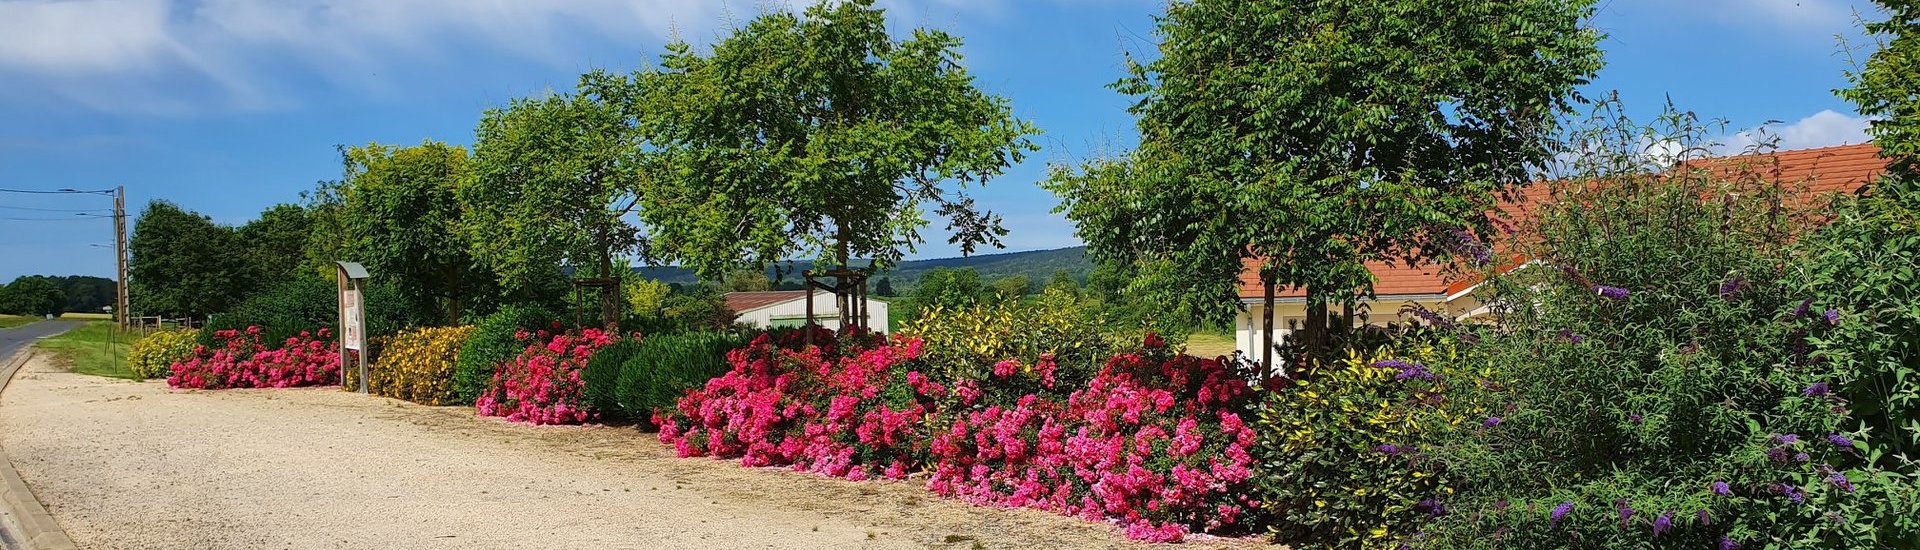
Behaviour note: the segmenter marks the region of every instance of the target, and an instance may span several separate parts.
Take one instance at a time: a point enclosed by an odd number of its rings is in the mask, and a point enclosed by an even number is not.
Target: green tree
[[[1259,277],[1269,286],[1305,288],[1308,296],[1307,342],[1319,343],[1328,321],[1328,305],[1372,293],[1367,261],[1421,262],[1443,257],[1457,245],[1457,230],[1483,231],[1496,194],[1530,179],[1551,158],[1559,121],[1580,98],[1576,92],[1602,65],[1597,33],[1581,23],[1592,11],[1592,0],[1397,0],[1376,2],[1191,0],[1171,3],[1158,25],[1159,57],[1147,63],[1130,63],[1130,74],[1115,87],[1135,97],[1142,145],[1132,154],[1057,171],[1049,182],[1097,261],[1154,267],[1159,285],[1205,321],[1224,321],[1239,307],[1236,287],[1243,260],[1255,259]]]
[[[773,284],[764,271],[753,269],[739,269],[726,272],[715,284],[721,293],[734,292],[765,291],[773,289]]]
[[[209,218],[163,201],[156,201],[149,204],[136,221],[129,243],[130,259],[128,269],[131,308],[137,314],[202,319],[211,314],[224,311],[243,297],[248,285],[244,256],[236,249],[234,230],[216,224]]]
[[[759,268],[790,257],[813,255],[818,263],[845,266],[854,257],[873,257],[875,269],[896,263],[922,239],[928,209],[946,219],[951,241],[968,254],[982,244],[1000,246],[1001,218],[979,208],[964,190],[995,177],[1036,148],[1027,137],[1038,130],[1013,115],[1008,100],[982,91],[959,61],[960,38],[937,30],[917,29],[903,41],[889,36],[884,15],[871,0],[816,3],[800,15],[784,11],[759,16],[720,41],[704,56],[683,41],[670,44],[660,66],[625,79],[588,75],[597,93],[625,107],[650,144],[654,177],[642,179],[642,213],[657,252],[710,278],[741,267]]]
[[[935,268],[923,274],[913,291],[912,297],[916,307],[925,308],[938,306],[951,309],[969,306],[977,303],[987,292],[977,271],[971,268],[954,269],[948,268]]]
[[[1056,289],[1067,294],[1078,298],[1082,292],[1079,283],[1065,270],[1056,270],[1050,277],[1045,287],[1047,289]]]
[[[895,296],[895,291],[890,277],[881,277],[875,285],[874,290],[874,295],[882,297],[890,297]]]
[[[992,284],[992,292],[1001,299],[1007,299],[1016,300],[1030,292],[1031,288],[1031,282],[1025,275],[1015,274],[995,280]]]
[[[464,306],[474,299],[491,299],[496,293],[493,278],[478,268],[468,253],[461,211],[455,189],[472,174],[465,149],[430,140],[417,146],[401,147],[376,144],[342,150],[346,170],[341,182],[324,183],[317,199],[321,204],[314,209],[317,225],[323,231],[339,233],[315,241],[312,257],[327,258],[323,267],[330,274],[332,260],[360,261],[375,279],[392,282],[405,306],[416,312],[443,311],[448,323],[459,323]]]
[[[300,267],[310,237],[314,232],[312,215],[303,207],[295,204],[279,204],[264,210],[258,218],[238,228],[237,235],[245,257],[252,290],[264,290],[292,280],[302,273]]]
[[[473,257],[490,266],[506,288],[535,288],[562,272],[562,264],[574,266],[576,275],[618,276],[613,263],[624,253],[643,246],[639,231],[626,218],[638,207],[638,143],[627,119],[611,106],[583,93],[514,100],[507,108],[488,110],[478,127],[473,166],[474,178],[457,188],[460,203],[465,209],[467,242]],[[603,327],[617,324],[620,287],[600,286]]]
[[[1890,18],[1866,24],[1866,31],[1876,39],[1878,48],[1871,55],[1862,70],[1847,74],[1855,87],[1838,91],[1839,95],[1855,104],[1861,114],[1871,119],[1869,132],[1891,163],[1891,169],[1909,176],[1920,175],[1920,76],[1920,30],[1920,0],[1875,0]]]
[[[0,313],[9,313],[23,315],[45,315],[62,313],[68,297],[54,284],[51,278],[42,276],[23,276],[0,288]]]

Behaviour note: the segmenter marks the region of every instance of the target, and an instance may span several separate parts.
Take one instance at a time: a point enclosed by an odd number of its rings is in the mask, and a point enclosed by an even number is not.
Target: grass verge
[[[38,318],[12,315],[0,315],[0,329],[16,327],[31,323],[39,319]]]
[[[1230,333],[1221,333],[1196,331],[1189,335],[1187,342],[1187,354],[1207,358],[1232,354],[1236,348],[1235,336]]]
[[[58,363],[76,373],[127,379],[137,379],[128,367],[127,353],[132,343],[140,337],[137,333],[118,331],[112,321],[91,321],[57,336],[38,341],[35,346],[54,355]]]
[[[84,313],[68,312],[61,314],[60,318],[65,319],[88,320],[110,320],[114,318],[111,313]]]

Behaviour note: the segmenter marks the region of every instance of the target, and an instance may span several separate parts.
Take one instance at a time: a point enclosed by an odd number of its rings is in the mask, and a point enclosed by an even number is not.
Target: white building
[[[761,328],[783,328],[804,326],[806,322],[806,290],[780,291],[734,292],[724,296],[727,307],[737,314],[736,322],[744,323]],[[834,294],[824,291],[813,291],[814,324],[837,330],[839,321]],[[866,308],[869,318],[868,326],[876,332],[888,333],[888,306],[886,302],[869,297],[866,301]]]

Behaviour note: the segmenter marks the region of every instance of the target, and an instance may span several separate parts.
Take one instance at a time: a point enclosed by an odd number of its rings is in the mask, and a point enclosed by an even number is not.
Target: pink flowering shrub
[[[595,351],[614,342],[614,336],[599,329],[588,328],[577,334],[561,334],[546,338],[546,332],[517,334],[516,338],[530,342],[519,356],[499,366],[487,387],[476,400],[476,407],[480,415],[505,417],[509,421],[536,424],[579,424],[597,418],[582,396],[582,371]]]
[[[185,361],[170,366],[167,380],[170,387],[197,389],[260,388],[279,388],[339,384],[339,357],[334,348],[330,332],[323,328],[316,333],[304,331],[285,340],[279,348],[267,348],[260,338],[260,327],[250,326],[243,330],[221,330],[214,334],[223,344],[217,349],[196,346],[191,357]]]
[[[1256,504],[1247,499],[1254,433],[1242,421],[1250,400],[1248,385],[1215,361],[1171,354],[1162,344],[1111,358],[1092,381],[1060,398],[1045,392],[1006,397],[1006,377],[1029,377],[1040,386],[1053,386],[1051,361],[1027,368],[1010,361],[993,367],[1000,380],[938,379],[922,358],[922,340],[908,337],[870,346],[839,341],[839,348],[789,349],[765,335],[728,356],[733,369],[680,399],[676,410],[656,413],[660,440],[674,445],[680,455],[737,458],[746,466],[777,466],[858,480],[878,476],[897,480],[915,472],[930,472],[929,490],[982,505],[1037,508],[1120,524],[1133,539],[1175,542],[1191,532],[1244,533]]]

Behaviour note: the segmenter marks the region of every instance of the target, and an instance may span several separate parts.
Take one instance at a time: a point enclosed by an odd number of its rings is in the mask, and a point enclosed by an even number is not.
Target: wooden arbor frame
[[[844,266],[819,272],[810,269],[801,271],[805,281],[806,298],[805,317],[805,344],[812,347],[815,322],[814,289],[830,291],[835,295],[840,327],[854,326],[870,331],[867,284],[871,271],[867,269],[848,268]],[[816,280],[820,277],[832,277],[836,281],[832,286]]]

